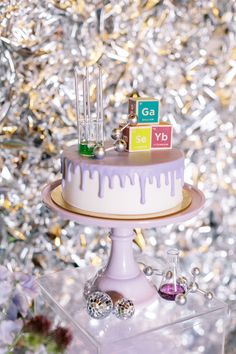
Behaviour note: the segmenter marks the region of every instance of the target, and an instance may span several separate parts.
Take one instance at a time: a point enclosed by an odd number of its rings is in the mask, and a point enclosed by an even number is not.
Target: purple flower
[[[16,305],[15,305],[12,301],[8,307],[6,314],[6,318],[7,320],[11,320],[13,321],[17,319],[18,313],[18,309]]]
[[[39,289],[33,277],[27,274],[20,272],[15,272],[14,274],[14,278],[15,280],[21,288],[28,300],[33,300],[39,293]]]
[[[8,352],[8,348],[6,347],[4,348],[0,348],[0,354],[7,354]]]
[[[20,319],[16,321],[5,320],[0,323],[0,347],[2,347],[5,345],[9,345],[13,342],[15,337],[21,330],[23,326],[23,323]]]
[[[4,282],[0,282],[0,289],[1,287],[0,296],[0,306],[4,305],[8,301],[12,291],[12,285],[9,284]]]
[[[17,285],[13,293],[12,298],[12,302],[16,307],[19,313],[24,317],[27,315],[28,307],[29,309],[30,304],[28,300],[21,287]]]
[[[0,306],[4,305],[9,299],[10,296],[13,288],[13,281],[12,274],[6,267],[2,266],[0,266],[0,290],[1,288],[0,295]]]

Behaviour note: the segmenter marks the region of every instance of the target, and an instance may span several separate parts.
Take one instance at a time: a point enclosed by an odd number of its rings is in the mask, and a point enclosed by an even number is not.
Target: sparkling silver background
[[[15,269],[23,268],[29,272],[40,273],[48,269],[57,269],[90,263],[101,264],[107,256],[110,244],[107,235],[107,231],[78,225],[61,220],[41,204],[41,189],[44,184],[60,176],[59,154],[64,144],[76,139],[73,66],[94,65],[97,61],[103,66],[106,125],[107,136],[118,121],[126,117],[128,96],[136,94],[153,96],[161,99],[161,119],[170,121],[174,126],[174,145],[184,150],[186,158],[186,181],[194,184],[204,191],[207,201],[205,210],[196,218],[181,225],[170,226],[157,230],[145,230],[145,253],[162,257],[169,246],[176,246],[182,250],[183,262],[187,268],[193,265],[200,266],[203,272],[202,281],[224,300],[236,301],[236,250],[235,237],[236,215],[236,169],[235,165],[236,147],[235,111],[236,101],[236,4],[234,0],[183,0],[85,1],[59,0],[35,1],[37,0],[1,1],[0,3],[0,87],[0,261]],[[141,235],[135,252],[140,253],[144,242]]]

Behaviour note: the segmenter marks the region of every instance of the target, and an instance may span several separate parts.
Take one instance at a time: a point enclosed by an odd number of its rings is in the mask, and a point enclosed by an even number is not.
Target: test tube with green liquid
[[[76,66],[75,71],[75,82],[76,104],[77,127],[78,141],[78,152],[83,156],[93,156],[93,149],[89,147],[89,127],[90,107],[89,84],[89,80],[88,71],[86,67],[86,76],[82,75],[82,87],[83,105],[83,109],[81,113],[80,107],[81,109],[80,102],[79,81],[80,73],[78,68]]]
[[[93,152],[94,148],[98,143],[103,145],[103,108],[102,85],[102,78],[101,69],[99,66],[99,72],[96,87],[97,92],[96,105],[97,112],[95,117],[91,115],[90,96],[90,85],[88,68],[86,68],[86,74],[82,76],[82,85],[83,107],[82,114],[80,108],[79,83],[79,71],[77,67],[75,70],[75,80],[76,102],[77,127],[78,131],[78,150],[80,155],[89,157],[93,156]]]

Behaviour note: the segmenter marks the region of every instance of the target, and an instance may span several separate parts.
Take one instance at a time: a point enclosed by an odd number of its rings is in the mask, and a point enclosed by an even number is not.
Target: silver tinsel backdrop
[[[74,66],[92,65],[98,62],[103,66],[106,125],[107,136],[116,123],[127,116],[127,98],[134,94],[154,96],[161,99],[161,119],[170,121],[174,127],[174,145],[186,152],[186,180],[203,190],[207,199],[205,210],[196,218],[180,225],[173,225],[157,230],[143,230],[144,241],[140,235],[136,244],[137,254],[145,246],[144,253],[162,257],[168,246],[176,246],[182,250],[183,262],[187,268],[193,265],[201,266],[205,283],[223,300],[236,301],[236,164],[236,130],[235,126],[236,86],[236,2],[232,0],[123,0],[119,1],[47,0],[13,0],[0,2],[0,61],[0,152],[0,261],[14,269],[19,268],[32,273],[42,273],[47,269],[56,269],[102,263],[107,256],[110,245],[106,230],[87,227],[62,220],[44,207],[41,201],[41,189],[44,184],[60,176],[60,164],[59,155],[65,143],[71,143],[76,137],[75,99],[73,75]]]

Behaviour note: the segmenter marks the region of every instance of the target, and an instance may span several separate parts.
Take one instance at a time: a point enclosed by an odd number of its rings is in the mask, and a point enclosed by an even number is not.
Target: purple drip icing
[[[164,174],[165,178],[165,185],[168,185],[169,183],[169,170],[168,172]]]
[[[117,176],[121,187],[124,188],[127,182],[133,185],[135,184],[135,174],[138,174],[141,194],[140,202],[144,205],[146,198],[145,192],[146,186],[146,182],[153,183],[155,178],[157,188],[160,188],[160,179],[162,174],[164,174],[165,182],[166,186],[170,184],[171,196],[175,196],[175,178],[180,179],[183,186],[184,182],[184,158],[179,158],[170,162],[141,166],[124,165],[120,166],[112,166],[93,163],[95,164],[88,163],[82,160],[69,160],[65,156],[62,161],[62,164],[65,164],[65,173],[67,181],[71,182],[71,173],[75,173],[76,167],[80,166],[81,178],[80,189],[85,190],[85,174],[87,170],[91,179],[92,179],[95,173],[98,173],[99,183],[98,197],[103,198],[104,194],[106,177],[108,180],[108,185],[110,189],[114,188],[114,177]]]
[[[171,176],[171,196],[174,196],[175,194],[175,182],[174,184],[175,171],[172,171],[170,172]]]
[[[85,177],[86,169],[82,169],[81,167],[81,177],[80,188],[83,192],[85,190],[84,186],[85,188],[84,180],[85,182]]]
[[[124,175],[120,176],[122,175],[119,176],[120,182],[120,186],[123,188],[125,188],[125,182],[126,176]]]
[[[141,201],[140,199],[141,204],[145,204],[145,192],[146,180],[146,176],[143,174],[142,173],[139,177],[141,192]]]
[[[156,184],[157,188],[160,188],[160,175],[156,175],[155,178],[156,176]]]
[[[149,183],[152,184],[153,184],[153,182],[154,176],[152,175],[150,176],[149,177]]]
[[[99,198],[103,198],[104,196],[104,192],[105,178],[102,178],[101,174],[99,174],[99,189],[98,194]]]
[[[114,188],[114,176],[111,176],[110,180],[109,178],[109,188],[112,189]]]
[[[130,180],[131,185],[135,185],[135,174],[133,174],[135,173],[131,174],[128,176]]]
[[[184,170],[185,169],[181,168],[177,170],[176,171],[176,178],[181,180],[181,184],[183,187],[184,183]]]

